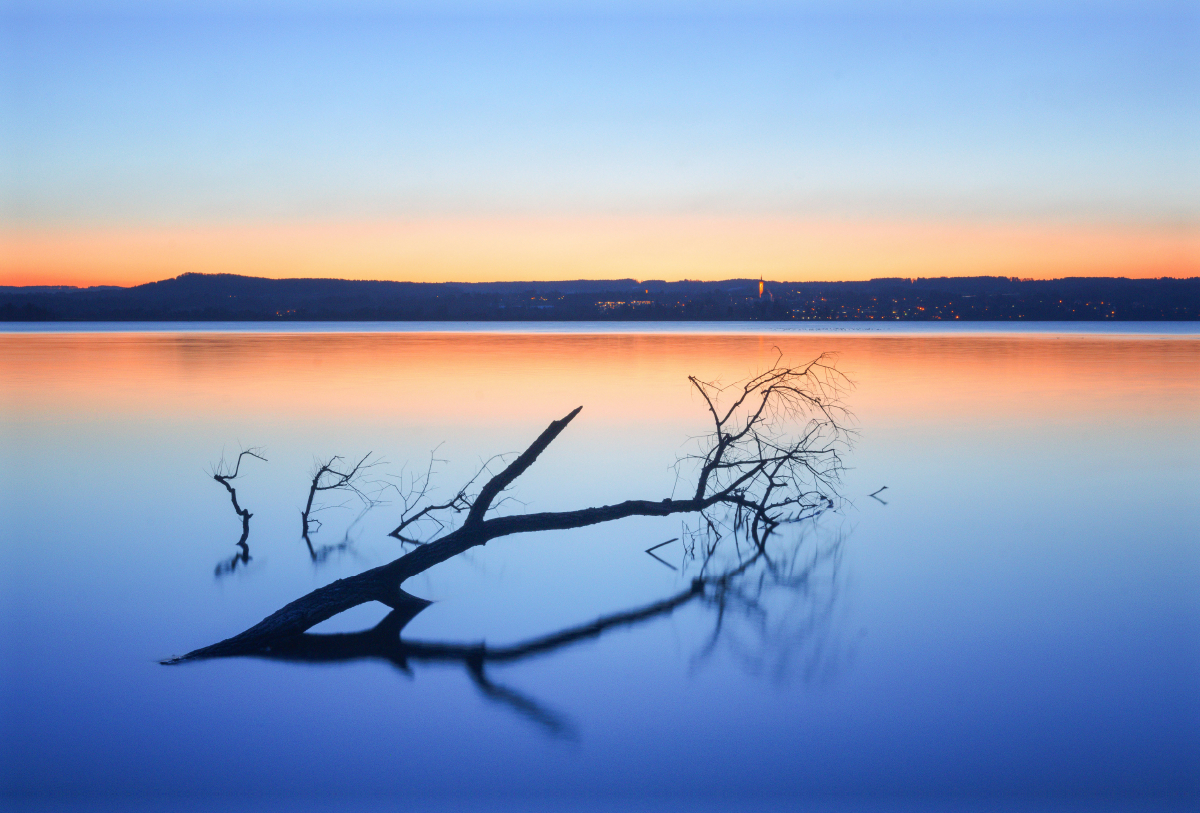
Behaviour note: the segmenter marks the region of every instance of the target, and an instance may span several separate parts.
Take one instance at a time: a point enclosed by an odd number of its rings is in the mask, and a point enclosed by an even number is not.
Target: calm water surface
[[[542,804],[603,810],[625,798],[644,806],[752,809],[808,804],[875,808],[912,803],[972,810],[1058,804],[1067,809],[1189,809],[1200,790],[1200,335],[1186,329],[991,331],[644,332],[227,330],[0,333],[0,507],[0,794],[14,807],[355,804],[529,809]],[[522,478],[506,511],[545,511],[672,495],[675,462],[706,429],[704,411],[686,376],[733,381],[770,364],[779,350],[793,362],[831,351],[858,386],[846,396],[858,430],[839,510],[792,532],[809,578],[735,607],[696,602],[588,640],[487,670],[494,692],[482,691],[461,663],[412,663],[408,673],[377,659],[313,666],[240,658],[167,667],[156,662],[233,635],[308,590],[396,557],[397,506],[330,508],[313,542],[329,552],[315,563],[300,537],[299,514],[315,457],[379,454],[379,476],[425,467],[434,448],[446,496],[491,454],[522,450],[552,420],[583,404],[582,414]],[[436,602],[404,628],[405,639],[503,646],[648,604],[685,589],[695,570],[679,541],[645,553],[685,529],[675,516],[500,539],[409,580],[405,589]],[[244,444],[264,447],[268,462],[249,461],[238,483],[238,500],[251,511],[250,560],[229,568],[242,527],[209,467]],[[370,604],[321,625],[329,632],[370,629],[386,612]]]

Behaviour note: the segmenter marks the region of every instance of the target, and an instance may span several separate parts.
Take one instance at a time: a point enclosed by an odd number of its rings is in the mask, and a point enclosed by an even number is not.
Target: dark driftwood
[[[242,655],[268,655],[294,645],[295,639],[317,624],[361,604],[377,600],[403,616],[418,612],[429,603],[402,590],[402,584],[409,578],[470,549],[513,534],[578,528],[628,517],[701,513],[713,538],[703,553],[706,563],[720,539],[719,522],[705,513],[717,506],[733,513],[733,530],[746,530],[762,555],[765,538],[779,523],[806,518],[832,504],[830,498],[818,489],[835,481],[840,469],[839,445],[846,433],[838,423],[837,397],[844,379],[825,355],[797,369],[777,365],[735,388],[731,406],[719,407],[720,386],[691,378],[692,384],[702,395],[716,427],[708,450],[693,458],[699,465],[697,485],[690,499],[634,500],[571,511],[537,513],[486,518],[497,497],[528,469],[582,410],[582,406],[551,423],[524,452],[486,482],[474,499],[463,497],[460,507],[470,506],[462,526],[418,547],[389,563],[327,585],[289,604],[242,633],[163,663]],[[797,437],[779,432],[783,419],[813,415]],[[317,489],[319,470],[309,499]]]

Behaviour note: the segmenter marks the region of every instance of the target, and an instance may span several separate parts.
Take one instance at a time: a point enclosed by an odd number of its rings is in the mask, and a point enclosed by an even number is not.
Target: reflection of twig
[[[324,563],[332,554],[349,551],[353,552],[354,542],[351,538],[351,533],[361,520],[375,507],[376,502],[365,506],[347,527],[343,535],[343,539],[337,543],[315,546],[309,538],[305,537],[312,562],[319,565]]]
[[[829,664],[828,634],[839,595],[842,540],[839,535],[831,544],[816,547],[807,558],[792,557],[786,561],[778,558],[767,566],[766,573],[757,580],[745,580],[728,588],[723,595],[726,622],[719,633],[714,633],[713,645],[718,637],[745,668],[752,672],[769,671],[781,679],[788,670],[791,661],[798,656],[804,657],[803,671],[805,679],[811,679],[820,667]]]
[[[670,543],[678,540],[678,538],[673,538],[653,546],[645,550],[645,552],[661,563],[673,570],[677,571],[678,568],[670,564],[654,553],[653,551]]]
[[[232,573],[237,569],[238,565],[247,565],[251,559],[248,546],[244,541],[240,541],[238,545],[242,549],[227,561],[222,561],[217,564],[214,570],[214,575],[219,578]]]
[[[577,739],[577,732],[574,726],[563,716],[544,707],[535,700],[507,687],[495,683],[488,678],[484,670],[484,662],[482,658],[473,658],[466,661],[468,673],[476,685],[488,699],[505,704],[522,716],[541,726],[551,735],[571,739]]]
[[[888,488],[886,485],[876,491],[868,495],[870,497],[875,499],[883,505],[887,505],[888,503],[877,495]]]

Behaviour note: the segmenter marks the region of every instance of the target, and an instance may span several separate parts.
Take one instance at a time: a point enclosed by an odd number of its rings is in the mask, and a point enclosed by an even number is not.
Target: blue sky
[[[1180,223],[1197,215],[1200,66],[1197,5],[1191,4],[965,4],[656,4],[635,12],[631,3],[458,3],[446,14],[413,4],[56,3],[5,7],[3,219],[10,225],[221,222],[473,215],[769,215]]]

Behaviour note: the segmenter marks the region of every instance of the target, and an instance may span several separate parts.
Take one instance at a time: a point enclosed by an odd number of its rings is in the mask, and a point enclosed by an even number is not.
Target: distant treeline
[[[185,274],[176,278],[128,288],[0,287],[0,321],[279,321],[283,320],[400,321],[483,320],[487,321],[706,320],[1026,320],[1030,321],[1105,320],[1200,320],[1200,278],[1178,279],[1070,278],[1055,280],[1023,280],[1001,277],[878,279],[861,282],[767,282],[760,297],[758,280],[662,282],[629,280],[481,283],[422,283],[320,279],[275,280],[223,274]]]

